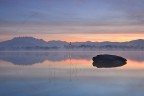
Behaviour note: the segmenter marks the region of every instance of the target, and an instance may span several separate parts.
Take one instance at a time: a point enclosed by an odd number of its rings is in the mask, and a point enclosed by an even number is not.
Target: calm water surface
[[[104,51],[84,52],[79,52],[0,52],[0,96],[144,96],[144,51]],[[99,68],[93,67],[91,58],[99,54],[112,54],[121,56],[127,59],[127,64],[121,67],[109,68]]]

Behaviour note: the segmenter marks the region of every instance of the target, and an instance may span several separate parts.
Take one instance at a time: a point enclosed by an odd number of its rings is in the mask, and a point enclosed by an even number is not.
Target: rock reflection
[[[98,68],[105,68],[118,67],[125,65],[127,60],[124,58],[119,56],[106,54],[102,54],[104,55],[98,55],[92,58],[93,60],[93,66],[96,66]]]

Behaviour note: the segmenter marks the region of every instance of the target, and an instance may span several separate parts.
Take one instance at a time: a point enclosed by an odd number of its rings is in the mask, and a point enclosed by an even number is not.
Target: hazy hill
[[[47,44],[48,43],[42,40],[43,39],[38,39],[31,37],[16,37],[10,40],[5,41],[0,43],[0,46],[9,47],[23,47],[30,46],[28,47],[33,46],[46,46]]]
[[[56,47],[54,46],[59,47],[64,47],[64,45],[68,45],[69,44],[65,41],[53,40],[52,41],[48,41],[47,44],[49,47]]]
[[[67,42],[63,41],[58,41],[54,40],[50,41],[47,42],[41,39],[37,39],[32,37],[16,37],[14,38],[13,39],[2,42],[0,42],[0,46],[9,47],[27,47],[42,46],[55,47],[55,46],[60,47],[64,47],[62,46],[67,44]]]
[[[13,38],[13,39],[2,42],[0,42],[0,50],[7,50],[24,49],[32,49],[30,50],[37,49],[46,49],[44,50],[51,49],[59,48],[64,49],[68,49],[69,47],[69,42],[56,40],[49,41],[47,42],[41,39],[37,39],[32,37],[17,37]],[[71,48],[76,49],[88,48],[91,49],[91,48],[96,49],[140,49],[144,50],[144,39],[137,39],[139,40],[134,40],[127,42],[108,42],[110,41],[102,42],[89,42],[91,41],[83,42],[72,42],[71,44]]]

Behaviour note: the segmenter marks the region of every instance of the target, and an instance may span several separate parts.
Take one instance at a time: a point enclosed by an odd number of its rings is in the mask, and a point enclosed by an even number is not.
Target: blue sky
[[[106,31],[106,34],[111,33],[115,34],[120,33],[125,34],[123,33],[128,33],[132,32],[133,33],[144,34],[144,12],[144,0],[0,0],[0,33],[4,36],[8,38],[12,33],[11,38],[15,35],[20,35],[18,34],[25,35],[36,34],[38,33],[34,30],[39,30],[38,34],[39,33],[44,34],[56,34],[66,34],[64,33],[71,34],[71,30],[74,33],[88,33],[92,34],[93,33],[104,34]],[[97,26],[103,26],[102,30],[98,30]],[[65,27],[59,28],[59,26],[71,26],[73,27]],[[95,29],[90,27],[88,26],[96,26]],[[85,31],[87,27],[89,31],[85,32]],[[30,30],[29,26],[33,26]],[[123,28],[126,24],[126,28],[123,29]],[[73,26],[80,26],[79,28]],[[118,28],[114,26],[119,26]],[[36,28],[39,26],[39,29]],[[91,32],[92,29],[93,32]],[[53,26],[55,27],[50,27]],[[21,33],[19,32],[22,31]]]

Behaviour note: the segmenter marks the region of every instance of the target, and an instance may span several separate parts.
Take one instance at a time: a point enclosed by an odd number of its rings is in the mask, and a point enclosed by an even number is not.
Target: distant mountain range
[[[91,41],[83,42],[72,42],[72,43],[64,41],[61,41],[57,40],[59,41],[54,40],[50,41],[47,42],[41,39],[37,39],[32,37],[16,37],[14,38],[6,41],[0,42],[0,50],[30,50],[45,50],[62,49],[60,50],[64,49],[79,50],[83,49],[81,50],[144,50],[144,39],[133,40],[128,42],[108,42],[110,41],[102,42],[89,42]]]

